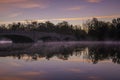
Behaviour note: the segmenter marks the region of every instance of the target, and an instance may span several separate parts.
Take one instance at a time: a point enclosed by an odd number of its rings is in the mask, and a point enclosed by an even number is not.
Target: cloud
[[[13,22],[7,21],[0,21],[0,25],[3,24],[11,24]]]
[[[83,9],[83,6],[72,6],[74,7],[66,8],[67,11],[77,11]]]
[[[14,18],[19,16],[22,15],[22,12],[17,12],[19,13],[13,13],[7,16],[10,18]]]
[[[0,0],[0,4],[7,4],[16,3],[28,1],[26,0]]]
[[[47,5],[41,2],[42,3],[29,2],[26,3],[22,3],[14,5],[20,8],[46,8],[47,6]]]
[[[28,20],[29,21],[36,21],[40,22],[51,21],[80,21],[87,20],[95,18],[102,19],[111,19],[120,17],[120,13],[119,15],[115,15],[103,16],[97,16],[85,17],[75,18],[77,17],[71,18],[63,18],[49,19],[40,19]],[[5,22],[1,21],[0,24],[3,24],[7,23],[5,24],[12,23],[12,22],[8,21],[10,22]],[[24,20],[22,21],[14,21],[14,22],[18,22],[25,23],[27,21]]]
[[[94,3],[98,3],[102,1],[103,0],[87,0],[87,2]]]
[[[8,7],[6,7],[0,6],[0,13],[1,13],[5,14],[3,13],[8,11],[7,10],[10,8]]]
[[[17,3],[23,3],[28,0],[0,0],[0,12],[2,13],[7,12],[12,9],[14,8],[12,6]],[[16,7],[15,6],[15,8],[16,8]]]
[[[48,3],[45,1],[41,0],[37,1],[31,0],[0,0],[0,9],[1,13],[3,11],[10,11],[14,9],[15,9],[19,8],[17,9],[22,8],[26,8],[24,9],[33,8],[42,8],[40,9],[47,8],[48,7]]]
[[[111,15],[107,16],[96,16],[86,17],[74,18],[64,18],[52,19],[50,20],[61,21],[72,21],[85,20],[96,18],[101,19],[109,19],[113,18],[120,17],[120,15]]]

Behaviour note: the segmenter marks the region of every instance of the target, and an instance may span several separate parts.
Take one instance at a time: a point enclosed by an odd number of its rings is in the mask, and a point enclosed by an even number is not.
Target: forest
[[[26,20],[26,23],[19,23],[21,22],[9,24],[8,25],[2,24],[0,26],[0,32],[7,31],[30,31],[47,32],[51,32],[61,34],[70,35],[75,36],[77,41],[119,41],[120,39],[120,18],[113,19],[113,20],[109,22],[99,20],[96,18],[91,19],[93,20],[88,20],[82,25],[84,26],[78,26],[67,23],[69,22],[64,21],[57,24],[53,24],[53,23],[49,21],[43,22],[45,23],[41,22],[34,21],[28,22]]]

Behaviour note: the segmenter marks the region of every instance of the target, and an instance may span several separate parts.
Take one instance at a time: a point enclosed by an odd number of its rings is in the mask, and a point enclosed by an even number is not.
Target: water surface
[[[9,45],[4,45],[4,47],[0,47],[0,80],[120,80],[120,45],[108,43],[106,44],[95,44],[89,43],[91,44],[85,43],[87,44],[79,43],[59,42],[44,42],[46,43],[41,43],[27,44],[29,43],[23,44],[14,44],[7,46]]]

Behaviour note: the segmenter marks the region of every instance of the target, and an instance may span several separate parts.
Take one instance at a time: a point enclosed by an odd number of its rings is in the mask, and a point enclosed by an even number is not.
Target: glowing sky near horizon
[[[80,24],[82,20],[83,21],[93,17],[96,17],[100,19],[105,19],[107,20],[112,19],[118,17],[120,17],[120,0],[0,0],[0,23],[4,23],[20,21],[31,20],[46,21],[48,20],[54,23],[60,22],[63,21],[67,21],[71,23],[72,24]]]

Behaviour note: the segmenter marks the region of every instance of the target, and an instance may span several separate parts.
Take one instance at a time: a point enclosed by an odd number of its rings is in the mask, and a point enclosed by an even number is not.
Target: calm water
[[[108,43],[106,44],[98,44],[100,43],[94,44],[90,43],[92,44],[72,43],[67,43],[63,42],[57,43],[58,42],[50,43],[43,43],[39,42],[41,43],[29,44],[0,44],[0,80],[120,80],[120,45]]]

